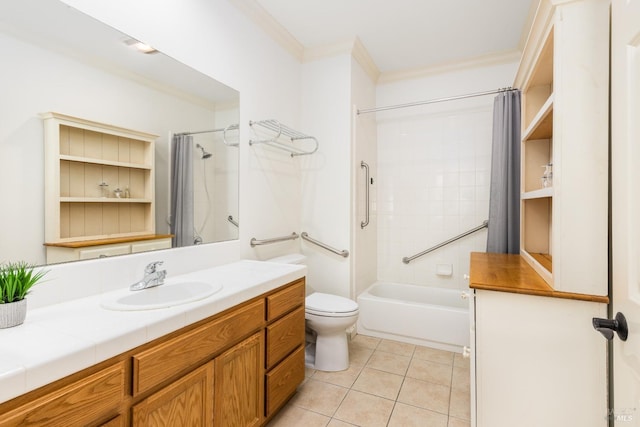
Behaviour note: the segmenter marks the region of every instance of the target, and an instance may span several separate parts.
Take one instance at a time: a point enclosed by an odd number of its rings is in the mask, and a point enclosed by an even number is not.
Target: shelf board
[[[553,119],[553,108],[554,94],[552,93],[547,99],[538,112],[532,120],[529,126],[525,131],[522,140],[524,141],[540,139],[548,139],[552,137]]]
[[[76,240],[68,239],[57,242],[49,242],[43,244],[46,246],[50,246],[70,248],[82,248],[101,245],[124,243],[136,242],[148,240],[154,240],[165,239],[175,237],[171,234],[156,235],[158,234],[140,234],[142,235],[129,236],[131,235],[117,237],[113,237],[98,239],[91,238],[90,240]]]
[[[540,189],[526,192],[522,193],[521,198],[524,200],[544,198],[548,198],[553,197],[553,187],[547,187]]]
[[[81,197],[60,197],[60,202],[63,203],[67,202],[70,203],[143,203],[148,204],[152,203],[152,199],[140,198],[113,198]]]
[[[132,163],[115,161],[92,158],[77,156],[64,155],[60,155],[60,160],[64,160],[74,162],[86,163],[127,168],[134,168],[138,169],[151,170],[151,166],[137,163]]]

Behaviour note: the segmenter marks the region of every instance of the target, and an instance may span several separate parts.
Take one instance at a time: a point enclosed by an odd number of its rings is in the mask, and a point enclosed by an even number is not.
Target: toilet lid
[[[334,295],[315,292],[305,298],[305,303],[307,309],[323,313],[346,313],[353,312],[358,310],[358,306],[356,302],[347,298]]]

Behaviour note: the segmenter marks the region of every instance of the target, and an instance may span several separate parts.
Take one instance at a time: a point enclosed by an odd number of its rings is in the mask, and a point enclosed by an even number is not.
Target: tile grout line
[[[414,345],[409,355],[403,352],[399,348],[397,352],[390,351],[386,346],[380,347],[385,339],[380,339],[372,346],[363,346],[359,343],[351,342],[350,344],[372,351],[360,365],[360,369],[348,386],[333,383],[330,378],[320,379],[314,377],[318,371],[314,370],[310,376],[305,378],[305,383],[311,380],[345,389],[346,392],[330,416],[322,413],[296,405],[292,405],[304,410],[326,417],[328,420],[325,427],[334,420],[344,423],[351,426],[357,426],[357,424],[353,424],[335,417],[339,409],[345,402],[348,395],[352,391],[393,402],[385,426],[389,427],[399,403],[418,409],[429,411],[446,417],[446,425],[448,426],[451,419],[451,406],[454,390],[453,384],[456,365],[456,354],[452,352],[451,364],[425,358],[417,358],[416,355],[419,346]],[[430,409],[421,406],[399,401],[400,394],[407,378],[414,378],[408,376],[409,371],[411,366],[414,361],[425,361],[442,365],[450,366],[448,405],[445,413]],[[365,369],[377,372],[402,377],[394,398],[385,397],[371,392],[358,390],[353,388],[356,383],[362,376]],[[395,373],[369,366],[371,360],[376,352],[406,357],[408,358],[408,362],[402,374]],[[422,380],[415,378],[417,380],[433,384],[445,385],[429,381]],[[452,418],[468,421],[458,417]],[[456,366],[460,368],[464,368],[464,366]]]

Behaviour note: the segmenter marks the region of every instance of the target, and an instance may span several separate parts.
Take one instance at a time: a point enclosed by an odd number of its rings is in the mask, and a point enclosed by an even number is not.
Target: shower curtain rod
[[[189,132],[175,133],[174,135],[178,136],[191,135],[206,133],[210,133],[221,132],[238,129],[240,125],[231,125],[227,127],[209,130],[197,131]]]
[[[511,86],[506,88],[501,88],[493,90],[468,94],[422,101],[414,102],[410,103],[387,106],[358,110],[357,111],[357,115],[381,111],[391,110],[395,109],[418,106],[442,102],[455,100],[475,97],[489,95],[508,91],[513,89]]]

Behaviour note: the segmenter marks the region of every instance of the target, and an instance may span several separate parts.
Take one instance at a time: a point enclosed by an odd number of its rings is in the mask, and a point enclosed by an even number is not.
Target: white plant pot
[[[27,302],[26,298],[15,302],[0,304],[0,328],[8,328],[16,326],[22,324],[26,318]]]

